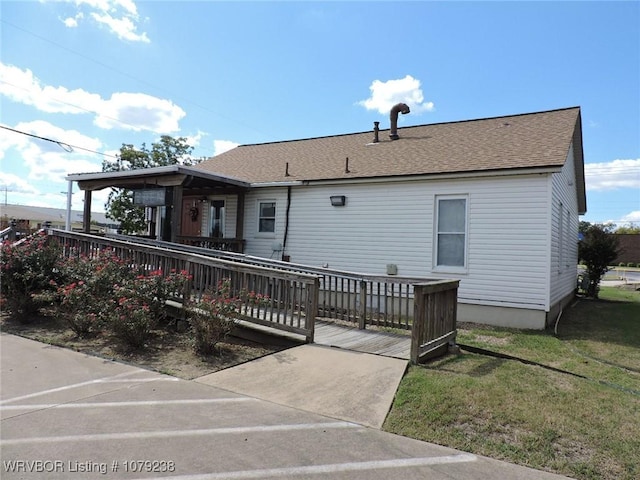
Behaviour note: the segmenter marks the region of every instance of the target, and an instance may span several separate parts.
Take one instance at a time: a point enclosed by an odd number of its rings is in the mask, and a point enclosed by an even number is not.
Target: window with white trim
[[[453,267],[466,268],[467,221],[467,198],[458,196],[454,197],[450,196],[436,197],[436,267]]]
[[[258,201],[258,233],[275,233],[276,205],[275,201],[269,200],[271,201]]]

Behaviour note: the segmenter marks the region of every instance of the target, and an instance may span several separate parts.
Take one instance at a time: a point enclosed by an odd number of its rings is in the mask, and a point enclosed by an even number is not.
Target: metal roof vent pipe
[[[400,138],[397,132],[397,122],[399,113],[406,114],[410,113],[410,109],[409,106],[403,103],[399,103],[392,107],[390,114],[390,133],[389,135],[391,140],[396,140]]]
[[[378,143],[379,141],[379,123],[381,122],[375,121],[374,124],[374,136],[373,143]]]

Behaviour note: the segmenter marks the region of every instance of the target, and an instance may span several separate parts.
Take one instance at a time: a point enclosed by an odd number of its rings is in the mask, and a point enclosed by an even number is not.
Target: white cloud
[[[104,102],[100,111],[94,123],[101,128],[110,129],[117,127],[122,127],[136,131],[147,130],[163,133],[175,132],[180,129],[179,122],[186,114],[182,109],[170,101],[140,93],[117,92],[113,94],[109,100]]]
[[[74,28],[78,26],[79,22],[85,18],[83,11],[88,13],[87,17],[92,19],[100,25],[106,26],[110,32],[114,34],[120,39],[135,42],[149,43],[150,40],[145,32],[139,33],[138,29],[140,21],[136,4],[133,0],[56,0],[68,3],[73,3],[75,7],[80,11],[74,16],[69,16],[61,21],[69,28]]]
[[[208,134],[199,130],[196,134],[192,135],[181,136],[186,139],[186,143],[190,146],[195,148],[199,147],[201,141],[203,137],[208,135]]]
[[[41,111],[51,113],[84,114],[90,113],[96,115],[94,122],[97,126],[107,129],[119,128],[128,130],[167,133],[179,131],[179,122],[186,114],[180,107],[167,100],[140,93],[117,92],[112,94],[110,99],[104,99],[98,94],[79,89],[70,90],[63,86],[56,87],[45,85],[28,69],[24,70],[17,67],[0,62],[0,94],[16,102],[32,106]]]
[[[239,144],[231,141],[223,140],[214,140],[214,156],[221,154],[234,148],[240,145]]]
[[[409,75],[401,79],[389,80],[385,82],[378,80],[374,80],[370,86],[371,96],[367,99],[357,103],[369,110],[375,110],[382,114],[388,114],[394,105],[401,102],[408,105],[413,113],[420,113],[433,110],[434,106],[433,102],[425,102],[423,93],[421,87],[421,82]]]
[[[17,157],[26,168],[28,172],[25,181],[45,181],[55,183],[66,183],[65,177],[68,173],[91,172],[100,171],[102,160],[101,156],[78,150],[69,152],[67,147],[63,148],[58,144],[17,134],[9,135],[12,131],[0,138],[0,145],[1,155],[5,156],[8,150],[13,149]],[[101,142],[97,139],[86,136],[74,130],[65,130],[44,121],[23,122],[15,126],[16,130],[33,134],[41,137],[64,141],[71,145],[75,145],[92,150],[98,150],[101,146]],[[63,147],[68,144],[62,142]]]
[[[12,192],[27,194],[35,194],[39,191],[26,181],[17,175],[6,173],[0,171],[0,189]]]
[[[640,210],[635,210],[637,211],[633,211],[626,215],[621,218],[622,222],[629,222],[636,223],[640,222]]]
[[[49,113],[84,113],[88,110],[92,111],[101,108],[102,100],[99,95],[90,93],[81,89],[69,90],[64,87],[55,87],[42,85],[29,69],[23,70],[17,67],[0,62],[0,77],[2,81],[0,85],[0,95],[3,95],[16,102],[33,106],[41,111]]]
[[[74,17],[69,17],[65,19],[61,19],[65,25],[69,28],[74,28],[78,27],[78,21],[82,19],[84,16],[81,11]]]
[[[598,191],[619,189],[622,188],[633,188],[640,189],[640,159],[618,159],[610,162],[598,163],[589,163],[585,164],[585,178],[587,190]]]
[[[0,128],[0,159],[4,162],[19,162],[25,171],[24,175],[3,172],[5,168],[0,169],[0,191],[6,187],[9,202],[15,204],[60,208],[66,208],[66,192],[69,184],[65,179],[68,173],[97,172],[101,170],[102,156],[92,154],[79,150],[69,152],[56,143],[37,139]],[[65,130],[44,121],[36,121],[16,124],[14,129],[51,139],[61,139],[65,142],[93,150],[99,150],[101,146],[100,140],[86,136],[74,130]],[[92,211],[103,211],[108,189],[104,191],[94,192],[92,199]],[[73,196],[73,208],[82,210],[84,192],[76,192]]]
[[[151,43],[146,33],[140,34],[136,32],[136,24],[128,17],[115,18],[109,14],[102,14],[92,13],[91,16],[97,23],[106,25],[121,39],[131,41],[138,41],[146,43]]]

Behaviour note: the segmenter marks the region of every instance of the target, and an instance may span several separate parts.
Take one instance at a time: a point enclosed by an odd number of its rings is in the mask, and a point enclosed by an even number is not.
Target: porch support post
[[[71,222],[72,197],[73,191],[73,181],[68,181],[67,202],[66,208],[65,223],[65,231],[72,231]]]
[[[183,187],[181,185],[173,187],[172,201],[172,205],[170,217],[171,225],[171,234],[170,241],[173,243],[177,243],[177,238],[181,231],[182,206],[183,192]]]
[[[243,240],[244,222],[245,198],[245,191],[238,192],[237,201],[236,224],[236,229],[235,236],[240,242],[240,253],[244,253],[244,244]]]
[[[89,234],[91,226],[91,212],[92,190],[85,190],[84,206],[83,217],[83,229],[84,233]]]
[[[155,232],[154,232],[156,240],[162,240],[162,215],[161,208],[156,206],[155,211],[156,215],[155,222]]]

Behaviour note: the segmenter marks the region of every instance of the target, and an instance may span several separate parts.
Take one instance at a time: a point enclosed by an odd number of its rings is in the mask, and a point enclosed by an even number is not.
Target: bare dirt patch
[[[137,366],[185,379],[193,379],[282,350],[287,347],[259,343],[233,336],[228,337],[225,341],[219,343],[216,354],[205,356],[197,355],[193,348],[188,332],[179,332],[169,324],[155,330],[149,343],[142,349],[133,351],[122,348],[108,333],[101,333],[88,338],[80,338],[51,312],[44,311],[27,319],[14,319],[4,313],[0,314],[0,331],[13,334],[45,343],[71,349],[75,351]]]

